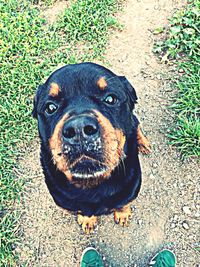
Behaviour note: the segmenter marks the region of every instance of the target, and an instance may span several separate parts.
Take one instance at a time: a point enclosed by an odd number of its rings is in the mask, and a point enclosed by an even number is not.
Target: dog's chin
[[[70,169],[73,179],[90,179],[103,177],[108,170],[108,168],[103,164],[97,160],[88,158],[87,157],[81,159],[73,165]]]

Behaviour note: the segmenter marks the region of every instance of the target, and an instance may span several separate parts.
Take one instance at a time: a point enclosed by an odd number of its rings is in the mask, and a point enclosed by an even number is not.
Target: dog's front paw
[[[125,206],[122,208],[114,211],[114,219],[116,223],[121,225],[122,226],[128,226],[129,222],[131,218],[132,214],[130,206]]]
[[[78,214],[77,219],[79,226],[80,224],[82,228],[85,233],[88,234],[93,233],[96,225],[97,225],[97,217],[95,216],[87,217],[89,216],[84,216],[80,214]]]

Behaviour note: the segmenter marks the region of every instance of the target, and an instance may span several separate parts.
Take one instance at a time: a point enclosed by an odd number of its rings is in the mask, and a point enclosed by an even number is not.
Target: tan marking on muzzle
[[[108,170],[104,175],[105,178],[109,176],[114,168],[118,165],[120,160],[123,155],[124,151],[123,150],[126,139],[121,129],[116,129],[114,128],[109,120],[99,112],[95,110],[95,114],[97,115],[97,119],[102,129],[102,135],[101,135],[103,142],[104,147],[105,163],[108,168]]]
[[[101,89],[99,90],[103,90],[107,87],[107,83],[104,77],[100,77],[98,81],[97,82],[97,86]]]
[[[49,93],[49,95],[53,97],[58,96],[59,92],[61,91],[59,85],[58,84],[53,82],[52,84],[51,82]]]
[[[61,136],[63,127],[66,120],[68,119],[69,115],[67,114],[65,114],[62,118],[57,124],[54,130],[53,134],[49,140],[49,146],[51,150],[53,157],[54,163],[60,171],[64,173],[68,180],[71,181],[72,179],[72,175],[69,169],[69,165],[68,161],[66,157],[62,152],[62,143]]]

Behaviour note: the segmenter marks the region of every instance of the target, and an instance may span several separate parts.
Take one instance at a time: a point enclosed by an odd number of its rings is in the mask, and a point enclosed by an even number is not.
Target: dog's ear
[[[129,97],[130,105],[131,109],[133,109],[135,104],[136,102],[137,104],[137,98],[138,100],[135,89],[133,87],[130,83],[126,78],[125,76],[118,76],[120,80],[124,86],[127,92]]]
[[[37,88],[36,94],[34,98],[33,107],[32,114],[33,118],[36,118],[37,120],[37,109],[39,98],[40,95],[42,90],[44,89],[44,85],[39,85],[38,90]]]

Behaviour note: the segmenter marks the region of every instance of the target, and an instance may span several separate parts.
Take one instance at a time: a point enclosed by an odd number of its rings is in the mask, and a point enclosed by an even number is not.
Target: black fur
[[[70,211],[81,211],[82,214],[87,216],[96,215],[100,215],[109,213],[114,209],[122,207],[137,197],[141,183],[141,172],[138,155],[136,132],[139,122],[132,112],[137,99],[136,93],[134,89],[125,77],[115,75],[109,70],[99,65],[92,63],[81,63],[83,64],[68,65],[54,72],[47,80],[44,85],[39,86],[34,102],[33,116],[38,119],[38,127],[41,140],[41,161],[44,172],[46,184],[56,204]],[[120,128],[126,136],[126,142],[124,148],[126,157],[114,170],[109,178],[92,188],[78,188],[69,182],[64,174],[56,168],[52,160],[52,155],[49,146],[49,140],[53,133],[55,126],[65,113],[74,112],[80,114],[83,112],[88,112],[93,109],[98,110],[110,121],[114,128]],[[113,106],[106,105],[102,100],[109,93],[115,93],[118,98],[117,104]],[[48,95],[51,82],[57,83],[61,89],[61,94],[57,97],[52,97]],[[58,109],[56,113],[48,116],[45,112],[46,103],[49,101],[54,102],[58,105]],[[106,90],[99,90],[96,83],[100,76],[104,76],[108,84]]]

